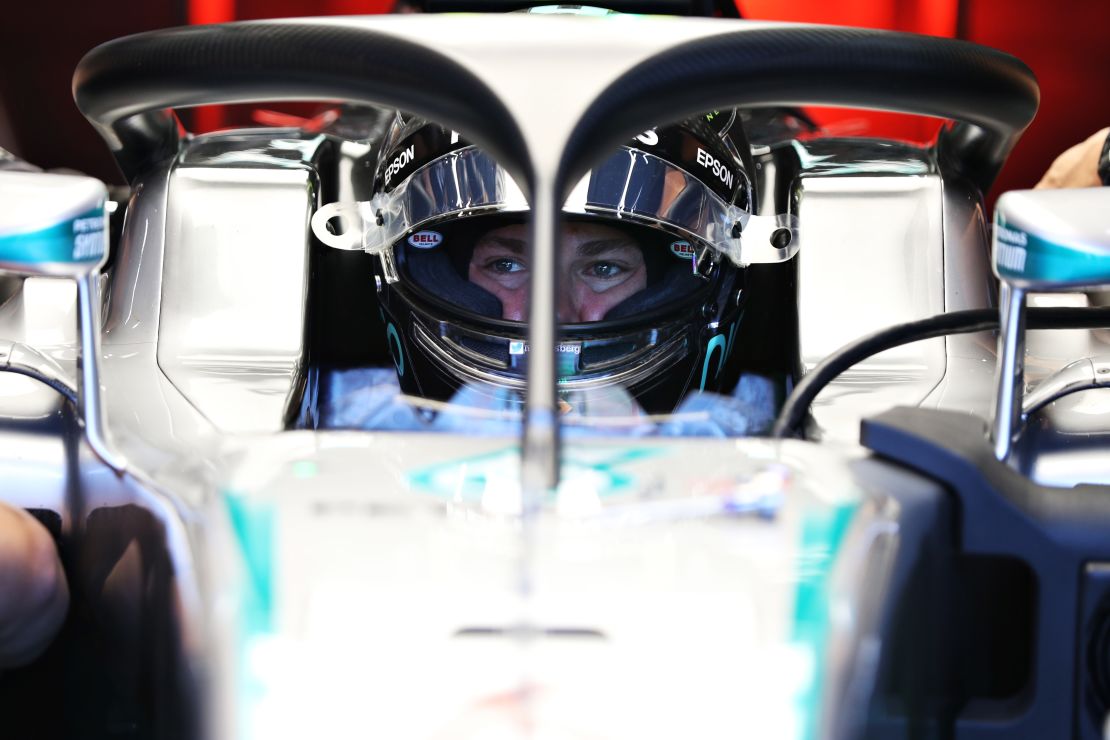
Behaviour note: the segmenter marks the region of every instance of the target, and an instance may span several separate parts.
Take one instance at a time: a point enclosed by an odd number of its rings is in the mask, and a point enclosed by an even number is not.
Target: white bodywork
[[[321,140],[277,133],[243,144],[251,155],[190,157],[206,140],[186,144],[176,159],[138,180],[115,265],[108,278],[101,376],[111,441],[130,467],[120,478],[88,457],[87,450],[3,435],[24,450],[10,465],[34,494],[4,492],[4,500],[63,512],[68,529],[90,512],[135,504],[154,512],[164,527],[185,670],[200,688],[208,733],[215,738],[386,737],[392,738],[843,737],[860,723],[877,667],[889,567],[899,545],[898,506],[881,491],[864,490],[848,468],[860,417],[898,402],[986,412],[993,359],[983,338],[932,341],[879,356],[831,386],[814,409],[818,423],[838,445],[710,439],[567,441],[561,452],[562,484],[533,512],[521,485],[520,440],[394,433],[287,431],[287,412],[303,362],[312,212],[320,205],[314,158]],[[981,202],[944,180],[922,150],[885,173],[878,159],[855,161],[851,174],[802,169],[793,184],[800,227],[801,359],[809,366],[844,341],[892,323],[989,303]],[[312,23],[366,25],[401,38],[415,34],[489,83],[505,101],[527,144],[535,200],[549,198],[564,143],[591,101],[624,71],[662,48],[736,27],[709,21],[538,19],[380,18]],[[0,310],[0,336],[29,342],[34,329],[68,322],[65,302],[37,302],[38,278]],[[0,412],[15,419],[23,408],[58,413],[52,392],[0,373]],[[81,512],[74,512],[57,472],[68,467],[82,480]],[[38,345],[64,364],[73,362],[73,348],[62,337]],[[257,152],[268,145],[300,153],[292,158]]]

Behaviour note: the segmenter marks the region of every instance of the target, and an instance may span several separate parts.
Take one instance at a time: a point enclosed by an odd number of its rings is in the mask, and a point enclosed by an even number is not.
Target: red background
[[[849,25],[917,32],[966,39],[1010,52],[1025,61],[1037,75],[1042,91],[1041,110],[1005,167],[992,192],[1032,186],[1057,154],[1110,122],[1110,1],[1078,0],[1056,4],[1034,0],[739,0],[740,11],[748,18]],[[59,0],[25,1],[7,9],[0,32],[0,145],[45,168],[70,167],[114,182],[120,179],[106,148],[75,108],[70,93],[71,72],[85,51],[111,38],[150,29],[192,23],[286,16],[371,13],[385,11],[392,0],[116,0],[109,9],[99,4],[73,4]],[[937,121],[887,114],[816,110],[815,115],[823,123],[842,133],[868,133],[924,141],[935,133]],[[200,130],[245,119],[246,113],[209,110],[189,113],[191,129]]]

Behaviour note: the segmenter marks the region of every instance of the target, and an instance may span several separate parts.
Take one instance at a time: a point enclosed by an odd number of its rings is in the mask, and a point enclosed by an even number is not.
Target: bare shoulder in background
[[[1110,176],[1110,166],[1107,155],[1110,144],[1110,126],[1093,134],[1085,140],[1071,147],[1058,156],[1034,188],[1069,188],[1092,187],[1109,184]]]

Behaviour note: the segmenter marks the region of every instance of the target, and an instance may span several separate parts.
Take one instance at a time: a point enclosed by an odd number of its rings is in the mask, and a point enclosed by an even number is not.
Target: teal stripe
[[[813,657],[814,670],[810,683],[797,697],[799,714],[802,718],[802,738],[813,740],[817,737],[823,694],[823,677],[827,666],[826,650],[829,622],[829,577],[844,536],[859,506],[854,502],[811,512],[803,518],[801,550],[799,554],[792,639],[795,644],[804,646]]]
[[[0,236],[0,261],[8,263],[36,264],[51,263],[75,263],[86,264],[97,263],[103,258],[105,245],[104,230],[104,207],[97,207],[64,222],[34,231]],[[99,228],[88,228],[89,218],[98,221]]]
[[[1106,251],[1078,244],[1056,243],[1031,234],[1016,226],[1011,225],[1000,215],[996,215],[996,230],[1005,229],[1018,237],[1007,240],[1000,238],[999,232],[995,234],[995,266],[1000,277],[1013,280],[1049,281],[1057,283],[1084,284],[1100,284],[1110,282],[1110,255]],[[1004,249],[1008,260],[998,253]],[[1015,243],[1024,240],[1024,244]]]
[[[225,491],[223,496],[235,536],[245,562],[247,579],[237,614],[236,665],[237,684],[235,701],[238,712],[238,737],[249,740],[260,737],[252,721],[267,694],[265,679],[254,672],[250,663],[251,650],[260,637],[273,631],[273,608],[274,510],[271,504],[258,501],[237,493]]]
[[[238,494],[226,492],[224,497],[234,532],[244,557],[247,570],[248,586],[243,599],[243,616],[247,634],[271,631],[273,624],[273,533],[275,516],[272,505],[255,501]]]
[[[408,473],[409,484],[416,489],[446,498],[457,498],[470,503],[478,502],[493,478],[515,482],[519,480],[520,447],[513,446],[442,463],[437,463]],[[607,450],[592,454],[569,448],[561,458],[561,478],[565,480],[584,470],[593,471],[603,477],[604,483],[598,492],[602,495],[618,494],[628,491],[635,481],[635,476],[617,469],[621,466],[663,454],[665,450],[659,447],[632,447]],[[550,491],[546,503],[553,503],[555,492]]]

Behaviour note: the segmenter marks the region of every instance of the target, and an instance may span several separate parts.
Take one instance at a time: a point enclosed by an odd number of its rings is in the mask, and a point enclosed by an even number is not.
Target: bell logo
[[[443,240],[443,236],[439,232],[431,231],[421,231],[415,233],[408,237],[407,241],[412,246],[419,249],[431,249],[440,245]]]
[[[670,251],[676,256],[683,259],[693,259],[695,256],[695,251],[693,247],[687,240],[674,241],[670,246]]]

